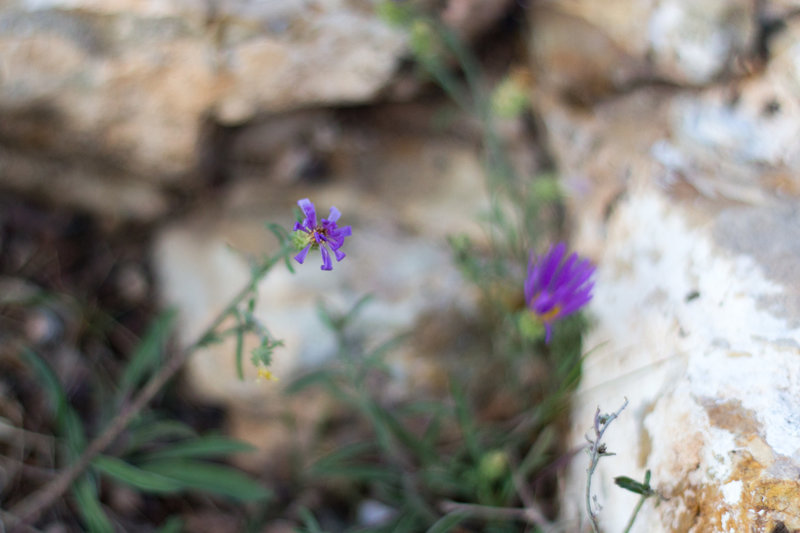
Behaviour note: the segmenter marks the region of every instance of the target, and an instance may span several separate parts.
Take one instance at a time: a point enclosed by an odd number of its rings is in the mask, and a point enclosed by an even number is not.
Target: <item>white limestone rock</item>
[[[586,340],[588,355],[574,405],[571,443],[581,445],[591,426],[596,409],[611,413],[628,397],[630,404],[607,433],[606,444],[615,456],[602,460],[594,480],[604,531],[622,531],[638,497],[615,486],[612,478],[622,475],[640,479],[651,469],[653,487],[666,498],[657,506],[646,502],[633,532],[684,532],[773,531],[782,524],[791,531],[800,527],[800,429],[800,262],[800,211],[797,207],[796,178],[787,177],[782,187],[773,176],[794,174],[793,159],[736,159],[737,172],[729,173],[731,153],[720,143],[691,143],[681,117],[692,117],[688,109],[708,110],[701,104],[717,90],[692,95],[675,91],[643,90],[579,112],[554,103],[543,113],[575,216],[575,247],[593,255],[598,263],[597,283],[590,311],[596,323]],[[573,523],[583,516],[587,458],[579,457],[572,465],[565,484],[564,517]],[[771,121],[750,121],[751,138],[770,138]],[[741,143],[732,149],[753,150],[753,144]],[[779,144],[783,138],[777,126],[773,136]]]

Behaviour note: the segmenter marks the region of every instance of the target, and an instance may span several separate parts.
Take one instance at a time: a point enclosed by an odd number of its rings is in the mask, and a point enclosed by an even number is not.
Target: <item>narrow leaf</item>
[[[448,533],[467,518],[467,514],[455,512],[454,513],[450,513],[437,520],[427,531],[427,533]]]
[[[143,470],[120,459],[110,456],[100,455],[93,460],[92,466],[98,471],[118,481],[143,491],[153,493],[170,493],[177,492],[183,489],[183,485],[177,481],[161,475]]]
[[[266,499],[270,494],[263,486],[236,470],[221,465],[189,460],[160,460],[144,463],[140,467],[144,470],[170,478],[182,484],[184,488],[198,490],[223,496],[240,501],[252,501]]]
[[[114,531],[113,526],[103,509],[98,497],[96,487],[89,476],[85,475],[73,485],[72,492],[81,515],[85,523],[87,531],[91,533],[106,533]]]
[[[23,360],[32,368],[47,392],[50,399],[51,406],[55,413],[57,430],[58,434],[66,439],[68,460],[72,461],[77,457],[86,445],[86,439],[83,427],[79,416],[69,403],[62,385],[48,363],[32,350],[28,349],[23,349],[20,355]]]
[[[652,490],[649,486],[625,476],[619,476],[614,478],[615,484],[624,489],[641,495],[647,496],[652,494]]]
[[[165,439],[187,438],[195,436],[195,432],[192,428],[185,424],[176,420],[163,420],[153,419],[137,424],[129,429],[128,436],[128,442],[124,452],[127,454],[136,451],[149,444]]]
[[[234,453],[253,451],[255,447],[247,443],[237,440],[221,436],[207,436],[187,440],[172,444],[157,451],[148,454],[143,458],[143,462],[159,460],[180,458],[184,459],[191,458],[208,458],[225,456]]]
[[[118,396],[120,399],[127,394],[152,372],[159,365],[164,347],[172,330],[177,314],[176,310],[168,310],[155,319],[142,338],[133,353],[120,380],[120,387]]]
[[[244,380],[243,361],[244,332],[244,331],[243,325],[236,328],[236,333],[235,356],[237,375],[240,381]],[[237,318],[242,324],[243,320],[242,317],[237,312]]]

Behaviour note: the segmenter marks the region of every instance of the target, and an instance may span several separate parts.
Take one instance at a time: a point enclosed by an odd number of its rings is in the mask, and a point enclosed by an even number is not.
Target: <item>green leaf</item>
[[[398,480],[398,475],[384,467],[378,465],[355,462],[362,457],[365,462],[368,456],[372,456],[376,451],[376,445],[371,442],[357,442],[345,446],[319,459],[310,467],[309,471],[312,476],[341,478],[356,481],[394,482]]]
[[[68,460],[71,462],[76,460],[82,452],[86,446],[86,437],[82,423],[77,413],[71,406],[67,405],[64,411],[61,422],[59,432],[66,438],[68,453]]]
[[[185,489],[191,489],[215,494],[240,501],[253,501],[266,499],[271,493],[261,485],[235,469],[216,464],[198,461],[186,460],[159,460],[141,464],[140,469],[172,479],[182,484]]]
[[[235,453],[253,451],[255,447],[247,443],[237,440],[221,436],[215,436],[211,435],[187,440],[169,445],[163,448],[144,456],[143,462],[145,462],[168,459],[207,458],[224,456]]]
[[[187,438],[196,436],[195,431],[189,426],[176,420],[149,419],[137,423],[130,428],[128,434],[128,442],[124,453],[130,453],[140,449],[148,444],[164,439]]]
[[[429,447],[426,441],[408,430],[398,418],[387,409],[382,412],[383,419],[390,431],[399,442],[408,449],[412,451],[420,462],[425,463],[435,459],[436,455],[435,449]]]
[[[21,359],[33,370],[50,399],[51,407],[59,420],[63,416],[63,412],[69,408],[66,401],[66,396],[59,380],[47,362],[40,358],[38,354],[31,349],[25,348],[20,352]]]
[[[410,25],[414,18],[414,13],[410,6],[391,0],[383,0],[374,6],[376,13],[380,19],[390,25],[400,27],[406,27]]]
[[[151,493],[172,493],[180,491],[184,488],[183,484],[173,479],[154,473],[143,470],[120,459],[110,456],[100,455],[93,460],[92,465],[96,470],[121,482],[143,491]]]
[[[377,483],[396,483],[400,481],[400,475],[396,472],[390,470],[385,467],[374,465],[344,465],[336,467],[331,467],[314,472],[319,477],[342,478],[352,482]]]
[[[480,446],[474,417],[469,408],[464,392],[458,384],[454,382],[451,388],[451,393],[454,401],[456,417],[464,439],[465,446],[473,460],[477,461],[483,453]]]
[[[105,513],[98,498],[96,488],[89,475],[85,475],[72,486],[72,492],[87,529],[91,533],[110,533],[114,531],[113,525]]]
[[[161,360],[162,352],[171,332],[178,313],[173,309],[163,313],[153,321],[135,349],[120,380],[120,387],[118,395],[118,402],[144,380],[148,374],[152,373],[158,366]]]
[[[283,258],[288,270],[293,274],[295,273],[294,267],[291,263],[289,251],[293,248],[291,235],[286,229],[279,225],[274,223],[268,223],[267,227],[275,236],[279,242],[283,252]],[[304,217],[301,213],[298,221],[302,221]],[[295,209],[295,214],[300,213],[299,209]]]
[[[298,512],[300,518],[303,522],[305,529],[302,533],[325,533],[321,526],[312,513],[309,509],[305,507],[301,507]]]
[[[615,484],[624,489],[644,496],[649,496],[653,494],[653,492],[649,484],[650,471],[648,469],[644,484],[626,476],[619,476],[614,478]]]
[[[450,531],[467,518],[467,514],[455,512],[444,516],[435,522],[431,527],[427,529],[427,533],[447,533]]]
[[[344,466],[354,459],[374,454],[376,448],[374,444],[370,442],[357,442],[345,445],[334,451],[320,458],[311,466],[310,471],[323,471],[328,468]]]
[[[68,460],[71,461],[76,459],[86,445],[86,439],[83,426],[79,416],[69,403],[62,385],[48,363],[32,350],[26,348],[22,350],[20,356],[33,370],[41,382],[50,399],[51,406],[55,413],[58,434],[66,439]]]
[[[240,323],[240,327],[236,327],[236,333],[235,356],[237,375],[240,381],[244,380],[243,361],[244,331],[244,322],[243,318],[237,311],[236,316]]]

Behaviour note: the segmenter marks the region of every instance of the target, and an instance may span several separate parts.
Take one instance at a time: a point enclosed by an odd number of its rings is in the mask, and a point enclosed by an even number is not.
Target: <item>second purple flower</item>
[[[347,255],[340,250],[346,237],[352,235],[352,230],[350,226],[338,227],[337,222],[341,215],[337,208],[331,207],[328,219],[321,219],[318,223],[314,204],[306,198],[298,201],[298,205],[305,216],[304,220],[295,223],[293,238],[296,247],[302,251],[295,256],[295,260],[302,264],[311,248],[319,248],[322,256],[323,263],[321,267],[322,270],[332,270],[331,251],[337,260],[340,261]]]
[[[531,255],[524,287],[525,300],[528,307],[544,325],[546,331],[545,342],[549,344],[552,334],[552,323],[576,312],[583,307],[591,300],[594,282],[591,278],[595,271],[594,265],[587,259],[581,259],[575,252],[565,259],[566,245],[562,242],[553,247],[544,255],[537,257]]]

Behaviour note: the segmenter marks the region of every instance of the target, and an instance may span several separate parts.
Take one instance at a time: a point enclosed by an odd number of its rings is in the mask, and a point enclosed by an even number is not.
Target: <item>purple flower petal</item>
[[[545,322],[544,324],[546,333],[545,338],[545,344],[549,344],[550,341],[552,336],[552,327],[551,322]]]
[[[293,258],[299,263],[302,265],[311,247],[311,244],[309,244],[299,253]]]
[[[307,198],[305,198],[298,201],[298,205],[306,216],[306,220],[304,221],[304,225],[308,228],[313,228],[316,224],[316,216],[314,204]]]
[[[322,245],[320,249],[323,261],[323,265],[321,266],[321,270],[332,270],[332,264],[330,256],[326,246]]]

